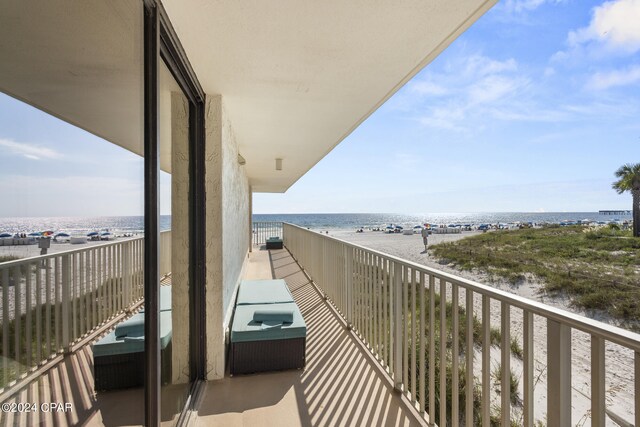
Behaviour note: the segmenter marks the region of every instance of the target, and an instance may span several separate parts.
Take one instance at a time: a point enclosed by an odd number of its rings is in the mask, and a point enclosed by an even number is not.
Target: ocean
[[[101,231],[107,229],[115,234],[142,234],[144,231],[144,221],[142,216],[104,216],[102,217],[22,217],[0,218],[0,233],[24,233],[48,231],[53,231],[54,233],[63,232],[70,234],[85,234],[92,231]],[[163,231],[171,229],[171,215],[162,215],[160,218],[160,229]]]
[[[546,213],[525,213],[495,212],[493,213],[433,213],[406,215],[402,214],[384,214],[380,213],[368,214],[253,214],[253,221],[278,221],[287,222],[312,229],[350,229],[383,227],[392,224],[406,227],[427,223],[441,225],[458,224],[463,225],[496,224],[501,223],[505,224],[518,222],[525,223],[531,222],[536,224],[549,223],[560,223],[564,221],[578,221],[587,219],[591,221],[603,222],[631,220],[631,215],[601,215],[597,212],[568,212]]]
[[[253,214],[253,221],[278,221],[287,222],[312,229],[349,229],[382,227],[390,224],[406,226],[412,226],[425,223],[440,224],[468,224],[472,225],[522,222],[543,223],[559,223],[563,221],[576,221],[586,219],[605,222],[630,220],[632,215],[601,215],[597,212],[520,213],[431,213],[410,215],[373,213],[349,214]],[[25,233],[50,230],[54,232],[83,233],[108,229],[116,234],[132,233],[142,235],[144,222],[142,216],[107,216],[103,217],[38,217],[0,218],[0,233]],[[171,215],[164,215],[159,218],[161,231],[171,229]]]

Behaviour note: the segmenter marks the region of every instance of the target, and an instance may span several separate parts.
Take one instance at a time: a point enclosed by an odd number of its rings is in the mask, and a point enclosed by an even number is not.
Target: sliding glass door
[[[164,12],[154,0],[56,0],[46,1],[25,0],[0,3],[0,170],[0,401],[33,405],[40,410],[0,413],[0,425],[67,424],[101,423],[110,425],[177,424],[197,381],[203,378],[204,350],[203,251],[203,94]]]

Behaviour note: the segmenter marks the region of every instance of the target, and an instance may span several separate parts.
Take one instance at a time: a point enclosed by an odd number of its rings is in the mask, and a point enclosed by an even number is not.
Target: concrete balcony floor
[[[306,277],[288,251],[255,248],[250,255],[245,275],[246,279],[262,279],[281,278],[286,281],[305,318],[307,329],[306,369],[254,375],[228,377],[207,383],[198,403],[197,411],[190,419],[192,426],[327,426],[331,425],[368,426],[392,426],[425,425],[423,420],[404,398],[393,390],[393,386],[378,364],[355,336],[345,328],[345,324]],[[143,388],[109,392],[94,393],[93,358],[90,345],[91,338],[75,346],[73,353],[61,357],[56,365],[43,372],[11,398],[8,402],[60,402],[71,403],[73,408],[70,412],[0,413],[0,426],[65,425],[116,426],[143,424]],[[164,386],[161,395],[162,425],[174,425],[185,391],[185,386]]]
[[[376,426],[425,425],[424,421],[399,393],[394,392],[392,384],[382,371],[380,366],[352,333],[345,328],[345,324],[306,277],[287,250],[260,250],[254,247],[245,275],[246,279],[265,279],[278,278],[286,281],[307,323],[306,369],[272,373],[229,377],[208,383],[199,403],[195,426],[318,426],[331,425]]]
[[[10,403],[34,403],[38,405],[49,402],[71,404],[71,410],[62,412],[38,410],[34,412],[0,412],[0,426],[33,426],[37,425],[48,426],[141,426],[144,422],[144,396],[142,388],[95,393],[94,386],[93,356],[90,344],[98,338],[108,333],[112,328],[106,326],[96,336],[88,337],[74,345],[71,353],[58,356],[58,361],[52,366],[45,369],[41,369],[30,375],[30,380],[5,402]],[[177,418],[177,412],[182,406],[188,385],[164,385],[161,390],[161,418],[163,426],[174,425]],[[170,277],[162,280],[162,286],[171,284]],[[121,322],[122,318],[110,324]]]

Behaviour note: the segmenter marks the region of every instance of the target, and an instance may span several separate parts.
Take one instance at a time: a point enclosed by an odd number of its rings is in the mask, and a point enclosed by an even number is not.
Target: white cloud
[[[554,4],[562,3],[566,0],[506,0],[503,4],[504,10],[511,13],[521,13],[525,12],[532,11],[547,3]]]
[[[557,123],[571,120],[571,115],[562,109],[554,109],[541,107],[522,102],[516,102],[505,108],[497,108],[489,110],[487,114],[496,119],[506,121],[532,122],[551,123]]]
[[[587,83],[587,87],[596,90],[604,90],[613,87],[624,86],[640,82],[640,65],[636,65],[623,70],[616,70],[608,72],[599,72],[594,74]]]
[[[456,131],[463,131],[466,129],[461,125],[465,117],[465,111],[463,108],[456,105],[444,105],[446,106],[432,108],[431,110],[418,119],[424,126]]]
[[[56,151],[49,148],[27,143],[16,142],[8,139],[0,138],[0,149],[6,150],[10,153],[34,160],[47,159],[55,159],[60,158],[63,156]]]
[[[411,83],[409,87],[411,91],[422,95],[433,96],[440,96],[448,94],[448,90],[442,86],[434,83],[430,81],[419,81],[414,83]]]
[[[409,91],[428,99],[421,108],[423,112],[418,119],[424,126],[455,131],[465,131],[468,125],[467,120],[469,116],[480,114],[504,104],[504,100],[512,98],[526,88],[529,83],[529,79],[518,74],[518,62],[514,59],[498,60],[479,54],[465,54],[444,65],[444,73],[430,73],[409,87]],[[438,95],[438,99],[433,98]]]
[[[500,75],[491,75],[481,80],[476,84],[469,88],[469,94],[468,96],[469,104],[473,105],[493,103],[507,96],[527,84],[526,78],[513,77]]]
[[[463,73],[469,77],[482,77],[498,73],[513,71],[516,71],[518,67],[516,62],[513,58],[503,61],[494,60],[485,56],[479,55],[471,55],[467,60]]]
[[[570,32],[568,36],[568,44],[573,47],[592,42],[603,45],[610,49],[626,51],[632,53],[640,50],[640,0],[617,0],[607,2],[593,9],[593,15],[590,24],[586,27]]]

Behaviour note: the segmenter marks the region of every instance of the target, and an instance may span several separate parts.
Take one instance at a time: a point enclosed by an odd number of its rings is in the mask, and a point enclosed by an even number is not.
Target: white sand
[[[116,242],[120,242],[141,237],[141,236],[125,237],[119,237],[115,240],[103,241],[87,241],[86,243],[76,244],[71,244],[68,242],[59,242],[51,241],[50,247],[47,251],[47,255],[73,250],[85,249],[97,246]],[[40,250],[37,243],[33,244],[25,245],[14,245],[0,246],[0,256],[14,256],[20,258],[28,258],[40,255]]]
[[[105,241],[89,241],[85,243],[77,244],[71,244],[67,242],[51,242],[50,247],[47,251],[47,255],[55,254],[68,251],[94,248],[98,246],[116,242],[121,242],[137,238],[142,236],[135,236],[133,237],[119,237],[115,240]],[[11,256],[23,259],[40,256],[41,250],[36,243],[28,245],[14,245],[0,246],[0,256]],[[0,300],[0,317],[2,317],[5,309],[8,310],[10,320],[16,316],[15,296],[16,291],[14,286],[8,288],[8,300],[5,305]],[[20,286],[20,312],[24,314],[27,304],[27,290],[23,281],[23,286]],[[31,306],[36,307],[38,295],[35,285],[32,285],[31,292]],[[47,288],[43,283],[39,296],[41,301],[46,300]],[[55,291],[55,283],[51,275],[50,295],[54,295]]]
[[[453,266],[440,264],[429,252],[425,253],[421,235],[390,234],[379,232],[366,231],[362,233],[332,230],[328,235],[389,254],[528,298],[612,324],[617,323],[604,313],[586,313],[570,307],[568,298],[550,296],[540,292],[542,284],[531,281],[514,286],[503,280],[494,280],[486,274],[476,271],[471,272],[457,270]],[[607,342],[606,351],[606,391],[607,409],[628,422],[634,422],[633,380],[634,376],[633,363],[633,351]],[[590,367],[591,351],[589,335],[573,329],[572,336],[572,404],[573,410],[572,425],[591,425],[590,415],[591,371]],[[536,381],[534,403],[535,419],[545,421],[547,388],[546,367],[547,362],[546,343],[546,320],[535,315],[534,326],[534,369]],[[516,337],[522,346],[522,313],[521,309],[511,308],[511,336]],[[430,235],[429,246],[442,242],[458,240],[480,232],[466,232],[462,234]],[[523,396],[522,361],[512,356],[511,367],[516,376],[520,377],[519,393]],[[500,328],[500,303],[493,300],[491,307],[491,325]],[[491,367],[495,367],[500,361],[500,349],[493,347],[491,353]],[[474,373],[479,379],[481,372],[480,353],[476,352],[474,366]],[[474,296],[474,314],[481,319],[481,297]],[[516,408],[511,416],[520,420],[521,408]],[[492,390],[492,401],[499,404],[499,394]],[[608,417],[606,425],[618,425]],[[465,295],[462,290],[459,301],[465,301]]]

